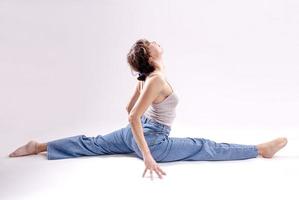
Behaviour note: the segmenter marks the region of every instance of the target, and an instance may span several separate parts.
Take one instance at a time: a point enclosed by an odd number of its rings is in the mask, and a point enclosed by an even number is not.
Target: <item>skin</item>
[[[128,115],[128,119],[130,123],[132,128],[132,132],[136,142],[143,156],[144,161],[145,165],[145,169],[143,173],[143,178],[148,169],[150,171],[151,179],[153,179],[153,171],[161,178],[166,174],[160,167],[153,158],[147,144],[143,134],[143,130],[142,125],[140,119],[143,114],[147,109],[153,102],[158,103],[164,100],[168,96],[172,93],[172,90],[165,80],[164,71],[164,66],[162,58],[163,50],[157,43],[153,41],[149,46],[150,55],[149,62],[153,65],[155,69],[147,78],[141,91],[141,83],[139,80],[136,86],[135,91],[127,107]]]
[[[134,134],[135,139],[143,155],[145,165],[145,169],[143,175],[144,176],[147,170],[150,170],[151,176],[152,179],[152,171],[155,171],[160,178],[166,174],[155,161],[152,157],[144,138],[140,120],[141,116],[152,102],[160,102],[164,100],[167,96],[171,94],[172,90],[165,79],[165,68],[162,57],[163,51],[159,44],[154,41],[149,44],[150,54],[150,60],[149,60],[155,69],[146,80],[142,91],[140,90],[141,86],[139,80],[136,86],[135,91],[127,107],[127,109],[129,116],[129,120],[132,126],[132,131]],[[277,151],[284,147],[287,143],[287,138],[281,137],[282,138],[277,138],[268,142],[256,145],[259,154],[265,158],[272,158]]]
[[[161,102],[168,96],[172,93],[172,89],[165,79],[165,68],[162,57],[163,53],[163,49],[155,41],[151,41],[149,46],[150,56],[150,60],[149,60],[155,69],[147,78],[144,84],[143,88],[141,88],[141,81],[137,81],[137,84],[128,104],[127,103],[126,109],[128,113],[128,120],[131,125],[133,135],[137,144],[139,148],[142,153],[145,166],[145,168],[142,176],[144,176],[149,169],[151,177],[153,181],[153,171],[157,174],[159,178],[163,178],[166,174],[160,167],[153,158],[151,154],[143,134],[143,130],[140,118],[152,102],[157,103]],[[265,158],[272,158],[276,152],[283,148],[287,143],[287,138],[281,137],[270,141],[256,145],[259,155]],[[41,152],[47,151],[47,143],[39,143],[36,141],[32,140],[27,143],[28,151],[26,155],[37,154]],[[16,155],[15,151],[8,155],[11,157],[22,156],[20,155]]]

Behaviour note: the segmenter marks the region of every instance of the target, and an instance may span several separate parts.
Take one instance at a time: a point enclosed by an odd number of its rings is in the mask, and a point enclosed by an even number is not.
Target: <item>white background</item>
[[[239,197],[246,198],[283,198],[286,194],[296,200],[295,186],[291,181],[298,179],[299,111],[299,2],[294,0],[259,0],[243,1],[231,0],[223,1],[217,0],[195,1],[159,0],[144,1],[132,0],[124,1],[120,0],[82,1],[60,0],[42,1],[0,0],[0,130],[1,142],[0,195],[5,199],[33,199],[66,197],[81,198],[85,195],[91,198],[112,198],[151,198],[211,198],[211,194],[222,199],[226,194],[231,199]],[[187,162],[162,165],[169,174],[165,180],[156,185],[140,178],[143,171],[143,162],[136,158],[113,156],[99,158],[82,158],[59,161],[47,161],[42,155],[11,159],[7,158],[7,154],[30,139],[45,141],[83,133],[89,135],[105,134],[124,126],[128,123],[125,109],[137,81],[126,64],[126,55],[134,42],[140,38],[155,40],[163,47],[167,78],[179,96],[176,119],[173,124],[172,136],[204,137],[221,141],[245,143],[259,143],[280,136],[288,136],[289,144],[271,160],[260,159],[230,162]]]

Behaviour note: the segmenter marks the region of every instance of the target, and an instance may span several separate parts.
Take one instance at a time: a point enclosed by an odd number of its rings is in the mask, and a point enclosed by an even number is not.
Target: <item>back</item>
[[[172,124],[176,116],[176,107],[179,101],[179,99],[177,95],[167,80],[165,80],[172,92],[162,99],[163,100],[156,103],[154,101],[148,108],[145,112],[144,115],[145,116],[156,121],[160,123],[171,127]],[[142,90],[144,82],[140,84],[141,90]]]

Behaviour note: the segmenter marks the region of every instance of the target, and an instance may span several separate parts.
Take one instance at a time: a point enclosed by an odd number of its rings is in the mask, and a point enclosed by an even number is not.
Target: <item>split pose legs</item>
[[[185,160],[237,160],[254,158],[260,155],[265,158],[272,158],[276,152],[283,148],[287,143],[287,138],[283,137],[277,138],[273,140],[255,145],[251,145],[227,143],[220,143],[204,138],[185,137],[181,138],[175,137],[169,137],[170,128],[161,124],[154,122],[148,118],[142,117],[142,123],[144,132],[144,136],[146,140],[152,155],[156,162],[167,162]],[[142,155],[133,136],[130,124],[127,125],[127,126],[111,132],[107,134],[94,137],[88,137],[84,135],[78,135],[55,140],[45,143],[40,143],[34,140],[30,141],[9,154],[10,157],[15,157],[36,154],[47,151],[47,157],[49,160],[70,158],[74,157],[119,154],[126,154],[133,153],[142,160]]]
[[[282,148],[287,144],[287,139],[282,137],[283,138],[279,138],[260,144],[256,145],[258,152],[258,154],[265,158],[272,158],[276,152],[280,150]],[[9,154],[10,157],[14,157],[30,155],[36,154],[47,151],[47,143],[39,143],[36,141],[32,140],[25,144],[26,145],[20,147],[13,152]]]

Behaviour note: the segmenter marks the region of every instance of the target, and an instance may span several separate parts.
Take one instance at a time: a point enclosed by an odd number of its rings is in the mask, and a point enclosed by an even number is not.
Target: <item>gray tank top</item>
[[[144,115],[146,117],[153,119],[162,124],[164,124],[171,127],[172,124],[176,116],[176,107],[179,101],[178,95],[177,95],[173,89],[172,89],[172,93],[163,100],[162,102],[158,103],[152,103],[145,112]],[[143,87],[144,81],[142,84],[142,89]],[[169,83],[167,82],[171,88],[172,88]]]

